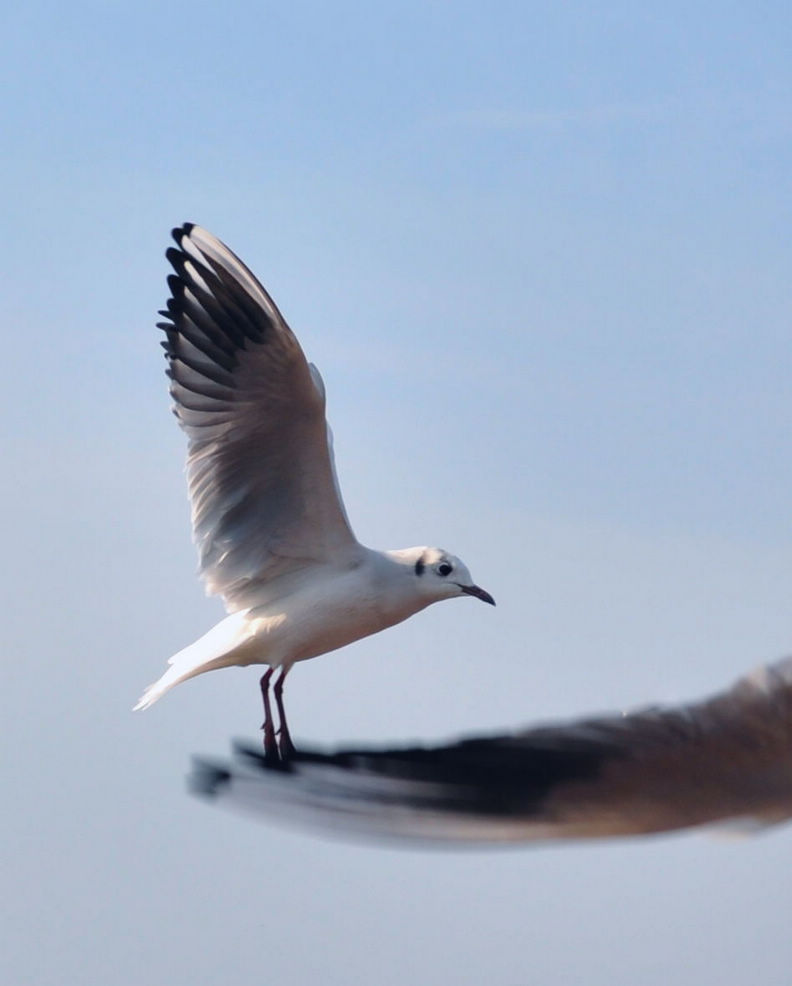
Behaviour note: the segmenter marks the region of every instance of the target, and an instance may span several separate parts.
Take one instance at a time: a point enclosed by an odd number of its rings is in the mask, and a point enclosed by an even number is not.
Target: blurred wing
[[[732,689],[700,703],[529,729],[509,736],[467,739],[447,746],[385,750],[344,750],[333,753],[301,752],[281,763],[268,762],[257,750],[239,748],[231,765],[197,760],[192,780],[195,791],[259,814],[347,835],[430,842],[489,843],[613,837],[662,832],[728,820],[753,820],[764,825],[792,817],[792,658],[742,679]]]
[[[174,410],[189,440],[187,471],[194,537],[208,593],[221,594],[229,610],[240,610],[261,601],[267,581],[313,564],[353,562],[359,549],[348,522],[337,485],[324,410],[324,389],[318,371],[307,363],[298,342],[265,290],[242,262],[220,241],[198,226],[187,224],[172,232],[179,249],[171,248],[165,254],[176,272],[167,279],[171,290],[163,324]]]

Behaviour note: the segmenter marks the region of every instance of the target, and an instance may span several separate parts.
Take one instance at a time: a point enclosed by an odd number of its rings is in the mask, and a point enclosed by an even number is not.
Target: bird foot
[[[281,758],[284,760],[290,759],[296,753],[296,749],[292,741],[286,724],[283,722],[277,734],[278,738],[278,746]]]

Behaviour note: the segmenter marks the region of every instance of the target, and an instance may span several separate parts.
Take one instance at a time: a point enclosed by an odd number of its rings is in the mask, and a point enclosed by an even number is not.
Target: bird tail
[[[132,711],[136,711],[148,708],[174,686],[190,678],[214,669],[235,665],[244,665],[253,662],[240,653],[240,648],[251,639],[252,635],[246,612],[239,612],[228,616],[202,637],[170,658],[166,672],[155,682],[148,686]]]

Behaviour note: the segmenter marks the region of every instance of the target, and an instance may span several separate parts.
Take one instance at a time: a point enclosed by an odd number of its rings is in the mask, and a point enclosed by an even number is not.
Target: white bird
[[[188,224],[172,232],[178,247],[165,253],[175,272],[168,279],[171,294],[162,327],[175,413],[189,440],[187,467],[193,533],[208,594],[220,594],[230,615],[197,641],[173,656],[163,677],[148,687],[134,709],[145,709],[176,684],[208,671],[229,666],[269,665],[261,683],[265,707],[265,743],[270,749],[274,742],[268,703],[269,678],[275,668],[282,671],[274,689],[280,710],[283,681],[291,666],[392,626],[437,601],[469,594],[494,605],[493,597],[473,583],[468,569],[458,558],[438,548],[416,547],[391,551],[372,550],[358,543],[347,519],[334,470],[331,436],[325,418],[325,391],[318,369],[307,362],[296,338],[258,280],[224,244],[199,226]]]
[[[237,747],[235,762],[228,764],[196,759],[192,782],[194,791],[269,819],[300,823],[337,834],[405,840],[488,844],[643,835],[717,823],[745,829],[769,825],[792,819],[792,657],[747,675],[729,689],[701,702],[534,727],[504,735],[472,738],[444,746],[385,749],[344,749],[328,753],[300,750],[279,762],[244,747]]]

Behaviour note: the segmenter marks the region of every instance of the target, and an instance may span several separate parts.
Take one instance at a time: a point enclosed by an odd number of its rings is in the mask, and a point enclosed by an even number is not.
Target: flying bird
[[[208,671],[231,666],[268,665],[260,683],[265,707],[265,746],[271,754],[277,748],[268,701],[272,671],[281,670],[274,689],[282,721],[281,740],[290,748],[281,701],[284,679],[293,665],[341,647],[403,621],[434,602],[467,595],[494,605],[492,596],[474,583],[463,561],[443,549],[423,546],[389,551],[372,550],[357,542],[346,514],[335,473],[331,436],[325,417],[325,389],[318,369],[307,361],[296,338],[267,292],[244,264],[217,238],[193,223],[172,231],[176,244],[165,253],[175,272],[167,278],[171,294],[163,314],[164,345],[175,415],[188,438],[187,472],[194,537],[207,593],[221,596],[229,615],[202,637],[170,658],[168,670],[144,692],[135,709],[147,708],[174,685]]]
[[[196,758],[190,782],[194,792],[260,816],[346,836],[429,843],[494,844],[644,835],[718,823],[754,828],[792,819],[792,657],[745,675],[729,689],[699,702],[532,727],[505,735],[468,738],[448,745],[385,749],[299,750],[278,762],[245,745],[237,745],[232,763]]]

